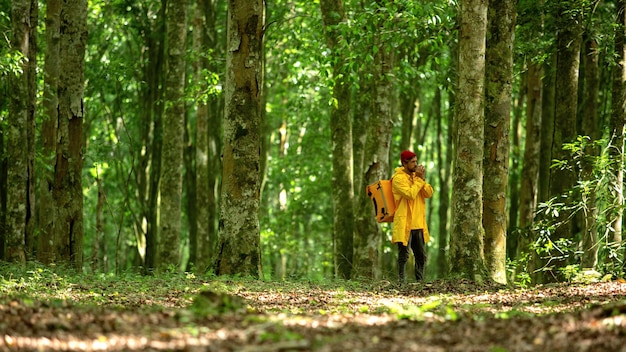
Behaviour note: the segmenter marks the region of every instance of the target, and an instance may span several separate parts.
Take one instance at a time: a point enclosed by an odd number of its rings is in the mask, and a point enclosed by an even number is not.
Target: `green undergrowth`
[[[497,296],[532,294],[534,289],[518,289],[511,287],[482,285],[456,280],[400,285],[382,280],[377,281],[337,280],[315,281],[306,280],[290,281],[266,281],[243,277],[233,277],[166,272],[150,275],[129,272],[118,275],[80,273],[61,267],[50,267],[32,263],[25,265],[11,265],[0,263],[0,305],[16,299],[26,305],[44,301],[46,306],[60,306],[67,305],[87,307],[100,307],[138,312],[146,312],[162,310],[175,310],[177,316],[184,320],[202,319],[225,315],[248,317],[279,314],[308,316],[341,315],[367,315],[386,316],[399,320],[422,321],[453,321],[461,319],[479,320],[489,318],[505,319],[536,316],[538,304],[547,313],[570,308],[561,296],[555,295],[526,302],[509,299],[509,303]]]

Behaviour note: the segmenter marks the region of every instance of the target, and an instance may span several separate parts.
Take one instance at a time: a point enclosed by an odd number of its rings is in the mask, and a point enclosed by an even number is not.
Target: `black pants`
[[[405,267],[409,257],[409,247],[412,249],[415,261],[415,276],[417,281],[423,280],[424,269],[426,260],[426,256],[424,234],[422,228],[417,230],[411,230],[408,246],[404,246],[401,242],[397,243],[399,251],[397,265],[398,263],[399,281],[405,281]]]

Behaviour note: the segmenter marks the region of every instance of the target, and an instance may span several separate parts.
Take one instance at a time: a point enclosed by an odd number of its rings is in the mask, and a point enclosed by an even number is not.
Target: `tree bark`
[[[478,282],[488,279],[484,261],[484,231],[482,226],[483,212],[482,194],[484,145],[484,91],[485,69],[485,44],[487,21],[487,0],[461,0],[460,5],[459,58],[457,101],[455,109],[456,123],[458,127],[455,146],[455,162],[453,174],[452,205],[453,224],[450,239],[451,269],[453,273]]]
[[[372,212],[371,201],[364,194],[365,186],[373,183],[381,179],[388,179],[392,173],[390,155],[396,156],[399,164],[399,152],[394,155],[391,146],[395,112],[395,94],[393,72],[396,57],[383,40],[384,25],[383,20],[379,19],[377,24],[378,32],[374,36],[375,44],[380,50],[373,54],[374,62],[371,71],[370,93],[369,102],[370,120],[366,128],[366,138],[363,156],[363,185],[360,192],[364,195],[360,201],[358,213],[370,215],[359,220],[359,232],[355,239],[355,270],[358,276],[370,278],[379,278],[381,274],[381,249],[383,237],[381,226],[376,222]]]
[[[46,47],[44,67],[43,112],[41,131],[42,147],[42,155],[47,165],[53,165],[57,142],[58,108],[59,104],[58,95],[59,66],[60,30],[61,0],[48,0],[46,6]],[[53,244],[54,238],[54,228],[56,216],[56,210],[53,200],[53,194],[54,172],[45,168],[38,170],[39,188],[38,195],[39,199],[38,222],[39,235],[38,240],[37,259],[41,262],[47,264],[55,261],[55,252]]]
[[[208,61],[203,52],[203,47],[206,42],[208,20],[206,7],[212,6],[213,1],[197,0],[195,4],[193,23],[192,42],[194,53],[197,57],[193,62],[194,82],[198,85],[199,95],[196,107],[195,152],[195,179],[196,187],[195,196],[197,214],[196,227],[196,238],[192,238],[190,233],[190,257],[189,261],[195,265],[198,272],[202,273],[209,266],[208,255],[205,251],[209,242],[208,237],[209,225],[211,221],[209,217],[209,175],[208,154],[209,150],[208,143],[208,110],[207,97],[202,94],[208,94],[208,85],[203,74],[204,70],[208,68]]]
[[[27,0],[13,0],[11,16],[13,33],[11,44],[14,50],[23,55],[20,63],[21,73],[10,72],[9,77],[9,89],[10,93],[9,108],[9,116],[7,130],[7,190],[5,227],[4,231],[5,245],[4,259],[8,261],[22,263],[26,261],[28,232],[33,214],[32,208],[34,200],[32,196],[34,150],[31,156],[31,145],[34,141],[34,115],[35,111],[34,98],[34,66],[36,62],[35,57],[32,53],[36,48],[36,40],[31,35],[33,26],[37,28],[37,23],[32,23],[31,12],[31,7],[35,5],[35,12],[38,4]]]
[[[142,73],[142,77],[147,83],[140,92],[141,100],[144,104],[140,117],[142,122],[141,139],[146,148],[147,152],[137,158],[140,164],[138,168],[142,171],[138,181],[141,195],[145,201],[146,206],[142,208],[142,213],[145,223],[143,230],[145,234],[145,249],[143,261],[144,265],[143,271],[148,272],[156,267],[158,231],[158,218],[157,214],[160,178],[161,179],[163,115],[164,106],[163,102],[163,80],[165,48],[164,42],[166,1],[162,0],[156,19],[145,28],[146,52],[147,62]]]
[[[485,264],[492,279],[497,282],[506,283],[506,256],[507,214],[506,207],[508,183],[509,145],[509,132],[510,124],[512,88],[514,32],[516,17],[516,2],[509,0],[490,0],[489,5],[488,16],[489,36],[486,42],[486,62],[485,121],[484,125],[485,141],[485,157],[483,163],[484,170],[483,187],[483,227],[485,231],[484,244]]]
[[[451,146],[452,140],[452,123],[454,111],[451,110],[446,113],[445,121],[448,127],[444,135],[443,123],[444,117],[441,112],[441,89],[437,89],[437,94],[439,101],[438,105],[437,132],[437,145],[436,152],[437,158],[439,187],[437,193],[439,201],[438,214],[438,237],[437,276],[440,278],[446,277],[449,270],[448,266],[448,257],[449,235],[449,224],[450,178],[452,165],[453,149]],[[449,94],[450,106],[454,106],[453,101],[455,99],[453,94]]]
[[[60,72],[58,86],[59,107],[56,157],[53,194],[56,208],[57,222],[54,227],[54,241],[56,261],[66,263],[78,270],[82,270],[83,258],[83,200],[82,177],[83,155],[83,121],[84,113],[83,106],[84,88],[85,50],[87,42],[87,0],[68,0],[63,3],[60,19],[60,31],[59,62]]]
[[[209,192],[208,213],[210,221],[208,225],[208,242],[207,247],[203,253],[209,254],[210,264],[214,261],[218,239],[218,229],[217,224],[219,219],[218,198],[218,187],[221,182],[222,169],[221,158],[223,135],[224,106],[225,104],[223,93],[215,91],[209,98],[208,103],[209,119],[209,125],[215,127],[209,129],[208,149],[209,167]],[[214,7],[207,7],[207,18],[212,18],[208,22],[211,27],[207,41],[207,46],[215,48],[215,52],[210,62],[210,71],[215,73],[218,80],[222,80],[224,75],[223,68],[218,58],[225,57],[226,53],[226,33],[217,31],[221,20],[217,13],[224,0],[216,0]]]
[[[258,278],[262,277],[259,216],[260,198],[260,184],[261,112],[262,82],[259,78],[260,70],[263,27],[265,22],[264,3],[260,0],[231,0],[228,5],[228,34],[226,70],[223,169],[218,253],[214,272],[219,275],[243,274]]]
[[[180,245],[182,208],[182,185],[184,118],[185,111],[184,100],[185,74],[185,60],[187,25],[187,0],[168,0],[166,17],[168,42],[166,51],[165,84],[165,107],[163,137],[162,164],[163,165],[159,190],[160,194],[160,211],[157,267],[163,267],[171,266],[178,268],[180,264]]]
[[[583,78],[582,117],[582,135],[590,137],[584,151],[584,158],[581,162],[581,180],[594,183],[594,161],[600,152],[595,144],[600,139],[598,128],[598,102],[600,82],[599,73],[599,59],[598,44],[594,38],[594,32],[587,33],[584,43],[584,52],[581,56],[583,61]],[[583,224],[582,256],[581,265],[583,269],[595,269],[598,256],[598,239],[596,219],[598,215],[597,198],[597,189],[593,187],[590,191],[582,193],[584,205]]]
[[[345,57],[341,49],[337,45],[340,33],[336,27],[346,20],[342,0],[321,0],[320,4],[327,42],[333,56],[333,74],[334,78],[333,95],[334,104],[331,109],[330,120],[333,170],[332,175],[333,221],[333,232],[335,251],[335,262],[337,275],[344,279],[350,279],[353,262],[353,239],[355,227],[353,200],[354,196],[353,173],[352,124],[350,112],[351,106],[350,85],[343,72]]]
[[[31,260],[35,258],[36,252],[35,235],[36,217],[36,179],[35,165],[36,145],[36,128],[37,94],[38,89],[37,86],[37,60],[38,50],[37,45],[39,13],[39,7],[38,0],[30,0],[30,23],[35,25],[30,25],[28,60],[29,58],[28,71],[28,102],[29,106],[28,110],[27,131],[27,159],[29,174],[27,186],[27,215],[25,231],[25,239],[26,259]]]

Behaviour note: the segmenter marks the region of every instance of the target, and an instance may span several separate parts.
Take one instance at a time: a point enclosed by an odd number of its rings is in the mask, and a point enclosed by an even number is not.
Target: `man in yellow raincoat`
[[[423,165],[418,165],[416,154],[409,150],[404,150],[400,156],[402,167],[397,167],[392,178],[392,189],[396,206],[393,224],[392,243],[398,243],[398,270],[400,283],[405,281],[405,267],[409,257],[409,246],[412,250],[415,260],[415,276],[417,281],[423,280],[426,257],[425,245],[429,240],[428,228],[426,222],[426,215],[425,199],[433,196],[433,188],[425,179],[425,169]]]

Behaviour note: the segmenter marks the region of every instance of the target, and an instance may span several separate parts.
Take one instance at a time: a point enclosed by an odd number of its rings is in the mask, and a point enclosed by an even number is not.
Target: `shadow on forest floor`
[[[626,283],[616,281],[586,284],[555,284],[524,289],[485,284],[479,285],[461,280],[399,285],[383,281],[371,283],[344,281],[323,283],[301,282],[266,282],[246,279],[198,278],[190,274],[176,274],[156,276],[59,275],[47,269],[37,268],[17,275],[6,267],[0,267],[0,350],[29,350],[220,351],[554,351],[626,351]]]

